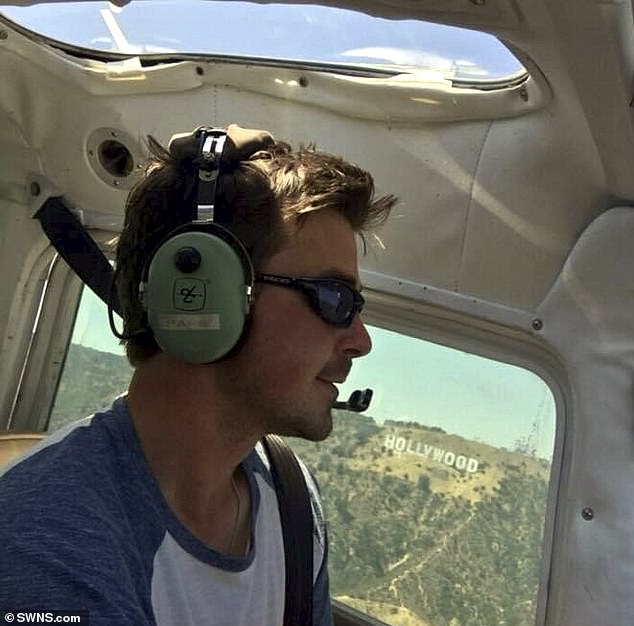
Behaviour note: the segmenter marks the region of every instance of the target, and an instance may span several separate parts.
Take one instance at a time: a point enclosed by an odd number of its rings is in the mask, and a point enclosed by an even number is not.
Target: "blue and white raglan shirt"
[[[249,553],[243,557],[222,554],[201,542],[183,526],[169,508],[143,456],[129,414],[125,397],[118,398],[111,408],[56,432],[6,469],[0,478],[0,611],[88,610],[91,626],[242,626],[279,626],[283,623],[285,578],[284,549],[277,501],[266,456],[258,445],[242,464],[249,485],[251,497],[251,533]],[[315,516],[314,547],[314,626],[332,625],[326,562],[327,544],[321,507],[315,483],[305,470]]]

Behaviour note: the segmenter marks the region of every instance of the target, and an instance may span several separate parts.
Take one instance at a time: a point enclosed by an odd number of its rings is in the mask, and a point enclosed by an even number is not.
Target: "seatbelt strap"
[[[113,286],[114,271],[109,262],[94,240],[90,236],[74,213],[67,208],[60,198],[48,198],[33,216],[39,220],[45,233],[57,251],[84,283],[88,285],[95,293],[99,297],[116,312],[120,312],[118,298]]]
[[[272,476],[277,494],[284,544],[286,572],[284,626],[312,626],[313,590],[313,516],[310,497],[303,473],[295,454],[279,436],[267,435],[262,442],[270,462]]]

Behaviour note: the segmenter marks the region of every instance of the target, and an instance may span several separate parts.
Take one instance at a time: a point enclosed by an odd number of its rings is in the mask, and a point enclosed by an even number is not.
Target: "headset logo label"
[[[157,319],[157,328],[166,331],[200,331],[221,330],[220,315],[213,312],[213,314],[160,314]]]
[[[174,283],[173,298],[174,308],[183,311],[198,311],[204,309],[206,298],[206,286],[203,280],[191,278],[185,279],[177,279]]]

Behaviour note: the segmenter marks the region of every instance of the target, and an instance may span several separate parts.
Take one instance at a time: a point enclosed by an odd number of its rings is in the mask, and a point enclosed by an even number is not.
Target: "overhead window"
[[[25,27],[51,39],[93,50],[138,55],[174,54],[185,53],[330,65],[341,71],[345,68],[383,75],[420,72],[435,73],[449,80],[487,83],[513,79],[526,73],[515,56],[496,38],[485,33],[414,20],[390,20],[339,8],[300,4],[267,4],[197,0],[131,1],[121,9],[107,2],[59,2],[29,6],[3,6],[2,11],[6,16]]]

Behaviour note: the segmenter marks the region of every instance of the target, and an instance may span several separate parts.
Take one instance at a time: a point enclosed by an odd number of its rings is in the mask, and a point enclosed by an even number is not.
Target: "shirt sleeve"
[[[90,493],[79,494],[68,487],[45,495],[35,479],[14,481],[6,476],[0,482],[0,610],[12,612],[27,611],[87,611],[90,625],[155,626],[152,609],[139,592],[140,576],[133,576],[134,553],[129,554],[113,520],[105,520],[95,508],[95,503]]]
[[[112,566],[94,551],[80,559],[60,545],[53,553],[39,542],[29,545],[33,538],[25,536],[11,539],[4,543],[2,550],[3,554],[0,566],[0,610],[13,612],[24,611],[86,611],[91,626],[104,626],[114,624],[125,626],[149,626],[155,623],[142,613],[122,584],[114,584]]]

